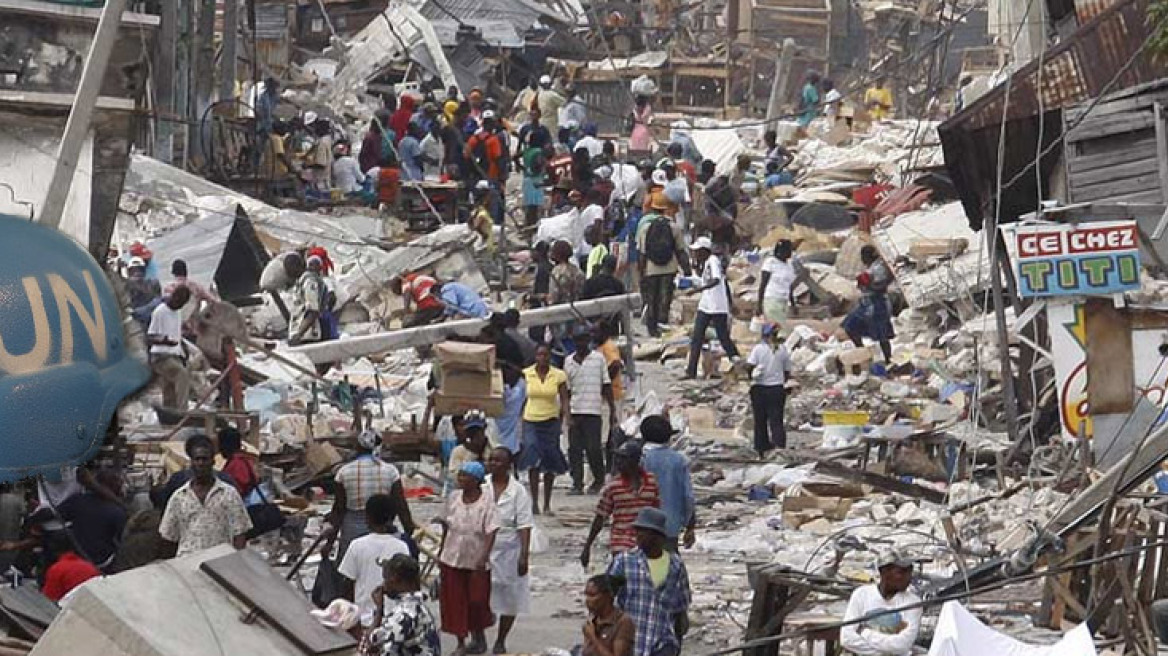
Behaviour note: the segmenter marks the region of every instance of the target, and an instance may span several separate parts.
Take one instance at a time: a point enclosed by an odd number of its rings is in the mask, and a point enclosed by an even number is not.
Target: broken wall
[[[31,210],[22,203],[32,203],[37,219],[50,183],[56,163],[56,154],[64,127],[63,121],[35,119],[23,114],[0,112],[0,123],[4,126],[0,133],[0,182],[12,186],[12,196],[0,191],[0,212],[26,218]],[[88,229],[93,196],[92,179],[94,152],[94,139],[92,131],[84,140],[62,216],[61,229],[86,247],[89,243]]]

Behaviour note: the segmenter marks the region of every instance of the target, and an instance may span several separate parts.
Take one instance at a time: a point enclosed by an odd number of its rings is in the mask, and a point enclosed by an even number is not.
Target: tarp
[[[943,605],[928,656],[1097,656],[1089,627],[1084,623],[1069,632],[1057,644],[1046,646],[1031,646],[998,632],[984,624],[957,602],[951,601]]]

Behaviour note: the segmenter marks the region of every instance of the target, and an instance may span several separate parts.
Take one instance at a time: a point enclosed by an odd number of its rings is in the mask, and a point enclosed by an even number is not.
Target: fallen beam
[[[1168,425],[1163,425],[1148,436],[1139,450],[1128,455],[1111,467],[1097,480],[1081,492],[1076,493],[1055,516],[1050,519],[1045,528],[1055,535],[1065,538],[1095,518],[1113,494],[1121,498],[1131,492],[1159,470],[1161,462],[1168,458]],[[1008,555],[983,563],[970,571],[969,581],[955,579],[937,586],[936,595],[942,595],[961,590],[967,585],[977,586],[1003,579],[1002,565],[1011,559]],[[1003,543],[1014,548],[1025,547],[1034,538],[1029,527],[1022,527],[1005,538]],[[1136,442],[1142,436],[1135,436]]]
[[[899,479],[870,472],[855,469],[830,460],[814,457],[802,457],[796,456],[792,459],[814,462],[816,472],[872,486],[886,491],[906,495],[933,503],[940,504],[945,504],[945,493],[935,489],[901,481]]]
[[[453,337],[474,337],[488,324],[486,319],[466,319],[351,338],[304,345],[288,349],[293,353],[302,354],[316,364],[329,363],[381,353],[436,344]],[[627,310],[638,311],[641,306],[641,295],[637,293],[628,294],[528,310],[521,313],[521,328],[545,326],[579,319],[618,313]]]

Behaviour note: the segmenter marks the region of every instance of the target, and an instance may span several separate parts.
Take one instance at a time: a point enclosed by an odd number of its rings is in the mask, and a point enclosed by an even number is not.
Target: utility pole
[[[198,118],[196,104],[194,100],[196,96],[194,89],[196,80],[199,73],[196,56],[197,48],[197,21],[196,0],[182,0],[184,4],[184,25],[186,76],[184,84],[183,109],[183,114],[186,120],[183,167],[189,170],[198,137],[197,126]]]
[[[179,115],[176,90],[177,77],[178,7],[177,0],[160,2],[160,28],[154,70],[154,86],[156,102],[155,110],[160,115],[169,115],[166,119],[155,118],[157,136],[154,156],[167,163],[173,163],[175,126],[170,117]]]
[[[116,39],[127,0],[107,0],[99,20],[90,48],[62,139],[58,147],[53,174],[41,210],[42,222],[55,228],[59,228],[83,144],[90,130],[92,119],[112,49]],[[73,236],[88,250],[89,244],[89,220],[90,208],[77,208],[84,213],[86,218]]]
[[[207,164],[208,153],[203,152],[204,140],[205,136],[203,132],[206,127],[202,122],[205,110],[211,103],[211,97],[215,89],[214,41],[216,0],[198,0],[197,19],[195,30],[195,38],[192,44],[193,55],[196,63],[193,68],[197,72],[193,80],[193,99],[190,118],[193,122],[194,141],[191,151],[197,164],[203,166]],[[192,2],[192,12],[195,12],[194,3]]]
[[[781,114],[782,94],[787,86],[793,62],[796,46],[795,41],[788,37],[782,44],[776,61],[775,70],[766,116],[767,121],[776,120]]]
[[[222,60],[222,68],[219,92],[219,100],[226,100],[235,97],[235,86],[237,78],[239,15],[239,0],[226,0],[224,7],[224,20]]]
[[[1013,368],[1010,353],[1010,342],[1005,314],[1005,302],[1002,279],[1007,273],[1009,268],[1006,262],[1004,245],[999,245],[1000,233],[996,219],[993,224],[994,229],[988,233],[992,250],[991,255],[991,294],[995,309],[995,324],[998,341],[1000,364],[1002,372],[1003,399],[1010,442],[1015,443],[1020,439],[1017,398],[1015,391]]]

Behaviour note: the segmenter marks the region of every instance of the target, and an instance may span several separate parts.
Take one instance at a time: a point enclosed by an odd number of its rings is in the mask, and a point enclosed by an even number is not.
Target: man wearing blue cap
[[[754,424],[754,445],[760,456],[765,457],[766,452],[772,448],[786,448],[786,437],[784,421],[784,412],[787,394],[785,389],[794,365],[776,324],[768,323],[762,329],[763,340],[753,348],[746,360],[746,368],[751,378],[750,394]]]
[[[621,609],[633,619],[636,625],[636,656],[675,656],[680,653],[681,641],[688,629],[687,610],[691,602],[691,592],[686,568],[680,557],[665,550],[667,515],[657,508],[642,508],[634,524],[638,547],[616,555],[609,567],[608,574],[625,580],[625,584],[618,595],[617,602]]]

